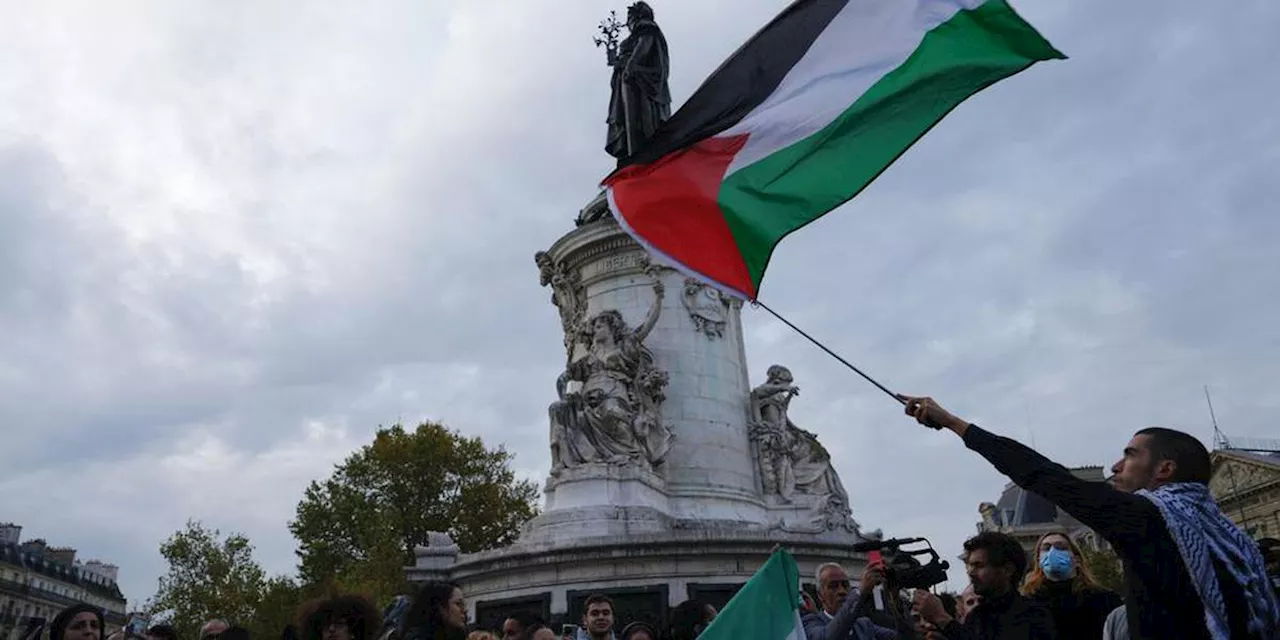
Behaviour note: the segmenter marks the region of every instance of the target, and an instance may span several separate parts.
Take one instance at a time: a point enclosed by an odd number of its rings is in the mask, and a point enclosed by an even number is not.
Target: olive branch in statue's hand
[[[601,35],[593,38],[596,47],[605,47],[610,64],[615,61],[619,41],[619,37],[623,24],[617,18],[616,11],[610,11],[609,17],[599,23],[598,30]]]

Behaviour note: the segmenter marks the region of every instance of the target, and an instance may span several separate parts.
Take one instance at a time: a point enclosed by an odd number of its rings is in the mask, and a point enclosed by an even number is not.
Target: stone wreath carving
[[[685,278],[684,283],[682,301],[684,306],[698,331],[713,339],[722,337],[730,316],[731,299],[715,288],[692,278]]]

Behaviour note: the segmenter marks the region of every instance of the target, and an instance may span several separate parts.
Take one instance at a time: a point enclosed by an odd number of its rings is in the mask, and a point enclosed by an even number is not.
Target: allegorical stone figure
[[[815,435],[794,425],[787,415],[791,399],[799,393],[789,369],[780,365],[772,365],[767,371],[767,381],[751,391],[752,422],[749,433],[757,445],[765,494],[778,495],[781,502],[790,503],[796,494],[825,496],[824,510],[848,513],[848,497],[831,463],[829,454],[818,441]]]
[[[654,11],[646,2],[640,1],[629,6],[627,13],[628,36],[619,44],[615,45],[607,27],[602,27],[609,39],[597,41],[605,45],[608,63],[613,69],[611,81],[612,94],[609,105],[606,150],[611,156],[621,159],[636,151],[670,115],[671,101],[668,80],[670,64],[667,44],[664,35],[654,20]]]
[[[567,268],[563,263],[555,263],[546,251],[538,251],[535,255],[535,261],[539,269],[540,283],[543,287],[550,286],[552,290],[552,303],[557,307],[561,320],[567,361],[572,361],[576,344],[586,309],[586,300],[582,290],[580,274]]]
[[[586,347],[585,356],[571,362],[557,381],[558,400],[549,407],[551,434],[552,476],[559,475],[564,469],[586,463],[633,464],[649,468],[662,462],[667,453],[672,436],[669,427],[663,423],[660,408],[669,376],[655,367],[653,353],[642,343],[659,319],[665,288],[651,269],[656,300],[640,327],[631,329],[617,310],[605,310],[583,322],[581,341]],[[570,382],[580,383],[580,390],[569,391]]]

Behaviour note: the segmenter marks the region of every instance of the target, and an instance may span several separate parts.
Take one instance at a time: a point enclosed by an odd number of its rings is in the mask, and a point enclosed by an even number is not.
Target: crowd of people
[[[1013,440],[992,434],[946,411],[931,399],[901,396],[908,414],[930,428],[951,431],[1018,485],[1049,500],[1106,539],[1122,561],[1124,572],[1124,595],[1100,587],[1080,547],[1065,532],[1044,534],[1029,557],[1015,538],[995,531],[982,532],[963,543],[968,587],[958,595],[901,589],[883,558],[869,563],[855,586],[841,565],[825,563],[815,572],[815,598],[806,594],[799,603],[805,640],[1200,640],[1280,640],[1280,600],[1277,595],[1280,543],[1266,550],[1224,516],[1207,489],[1212,467],[1207,449],[1193,435],[1157,427],[1139,430],[1124,449],[1109,483],[1088,482]],[[298,612],[296,624],[284,629],[281,640],[695,640],[712,624],[719,612],[707,603],[688,601],[675,608],[662,628],[635,621],[616,631],[614,603],[603,593],[586,598],[581,619],[556,630],[537,617],[520,614],[505,619],[500,629],[479,629],[468,625],[468,609],[462,588],[447,582],[423,585],[416,595],[380,612],[363,596],[345,595],[310,603]],[[52,623],[48,640],[103,640],[103,612],[83,604],[63,610]],[[198,640],[251,640],[247,629],[213,619],[203,626]],[[156,625],[142,638],[119,636],[105,640],[180,640],[171,627]]]

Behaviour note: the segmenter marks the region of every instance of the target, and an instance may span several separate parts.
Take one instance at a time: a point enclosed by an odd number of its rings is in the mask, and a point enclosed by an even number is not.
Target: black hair
[[[158,624],[150,627],[145,633],[149,636],[154,636],[163,640],[178,640],[178,636],[176,630],[172,625],[166,624]]]
[[[1011,586],[1016,587],[1022,580],[1027,568],[1027,559],[1025,551],[1015,538],[1007,534],[993,531],[984,531],[966,540],[962,547],[967,554],[977,550],[982,550],[986,552],[988,562],[995,566],[1012,566]]]
[[[1156,461],[1170,460],[1176,465],[1170,480],[1174,482],[1190,482],[1208,485],[1211,475],[1211,467],[1210,454],[1202,442],[1192,435],[1176,430],[1160,427],[1149,427],[1139,431],[1134,435],[1145,435],[1149,437],[1148,447]]]
[[[67,625],[73,621],[76,616],[82,613],[91,613],[95,615],[99,625],[100,637],[105,637],[106,633],[104,616],[101,608],[86,604],[74,604],[63,609],[56,615],[49,629],[50,640],[61,640],[65,634]]]
[[[300,619],[301,626],[298,632],[301,640],[320,640],[323,636],[325,628],[332,623],[338,622],[346,624],[352,640],[376,640],[381,627],[382,620],[375,606],[364,597],[356,595],[341,595],[326,599],[314,601],[305,607]]]
[[[604,603],[609,605],[611,613],[614,608],[614,604],[611,598],[603,594],[597,593],[588,597],[584,603],[584,615],[591,605]]]
[[[399,637],[404,638],[413,637],[422,640],[460,640],[466,636],[466,629],[456,629],[445,623],[441,611],[448,607],[454,591],[460,588],[453,582],[429,582],[421,587],[405,615]]]
[[[251,635],[247,628],[238,625],[234,625],[217,635],[218,640],[251,640]]]
[[[672,612],[670,618],[670,627],[668,637],[672,640],[693,640],[698,637],[707,625],[708,604],[695,598],[680,603]]]

